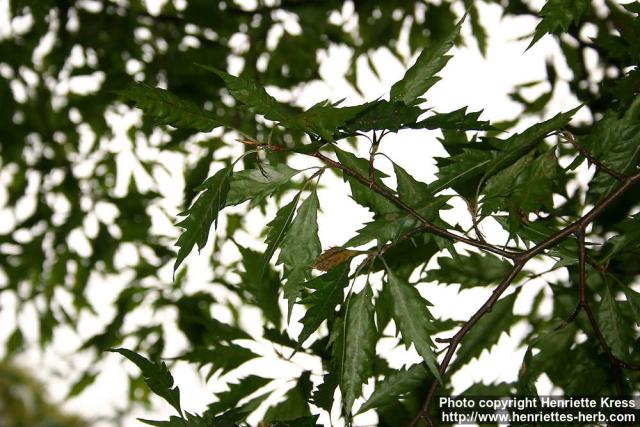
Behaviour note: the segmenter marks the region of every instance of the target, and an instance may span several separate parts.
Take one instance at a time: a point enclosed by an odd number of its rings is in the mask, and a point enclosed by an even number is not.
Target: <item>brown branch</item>
[[[434,224],[427,220],[424,216],[408,205],[394,194],[387,189],[370,180],[354,170],[338,162],[333,160],[319,152],[316,152],[311,155],[323,161],[327,165],[342,171],[346,174],[356,179],[361,183],[393,203],[401,209],[418,219],[422,224],[422,230],[446,238],[473,246],[513,260],[519,259],[523,253],[506,250],[500,248],[482,241],[465,237],[451,232]]]
[[[525,265],[526,261],[519,261],[514,264],[513,268],[493,292],[491,296],[460,329],[449,341],[449,346],[445,355],[439,367],[440,374],[443,378],[449,365],[461,341],[466,334],[486,313],[490,312],[494,305],[505,290],[510,286],[512,282]],[[422,419],[426,419],[429,423],[428,413],[430,405],[438,388],[439,381],[434,380],[431,385],[426,398],[419,413],[410,423],[410,427],[415,426]]]
[[[571,132],[563,131],[561,134],[563,140],[568,142],[573,145],[576,150],[592,164],[596,166],[596,168],[602,171],[616,179],[622,181],[626,178],[625,175],[613,170],[595,158],[585,149],[579,144]]]
[[[503,293],[511,284],[518,274],[531,259],[551,248],[572,234],[578,234],[579,240],[582,231],[582,243],[579,243],[580,250],[581,280],[581,301],[586,301],[586,278],[584,281],[584,265],[586,261],[586,250],[584,246],[584,229],[612,203],[631,187],[640,180],[640,172],[630,176],[622,177],[620,185],[583,216],[532,248],[524,252],[515,252],[502,249],[488,243],[455,234],[430,222],[426,218],[387,189],[368,179],[356,171],[316,151],[310,155],[319,159],[329,166],[340,170],[347,175],[352,177],[393,203],[401,209],[417,218],[423,225],[406,233],[403,239],[409,238],[422,230],[485,250],[510,259],[514,262],[513,268],[485,302],[449,341],[449,345],[439,368],[440,375],[444,377],[448,367],[455,353],[463,338],[484,315],[490,311]],[[604,339],[589,305],[585,304],[583,308],[587,314],[596,334],[607,352],[608,357],[619,367],[630,369],[640,369],[640,366],[630,364],[619,359],[612,354]],[[434,380],[420,411],[412,421],[410,427],[415,426],[420,420],[424,419],[431,425],[433,424],[428,415],[430,405],[439,386],[439,382]],[[287,148],[254,143],[249,144],[282,151]],[[386,245],[384,251],[388,250],[391,245]]]
[[[601,346],[605,352],[615,372],[618,371],[617,367],[622,367],[633,370],[640,370],[640,365],[630,364],[620,359],[614,355],[601,330],[591,307],[587,299],[586,292],[586,256],[585,233],[584,228],[580,228],[577,233],[579,249],[579,280],[580,298],[579,305],[587,315],[590,324]]]
[[[640,172],[624,179],[619,187],[611,193],[595,206],[585,215],[536,246],[525,252],[517,258],[511,271],[493,292],[491,296],[461,328],[452,338],[444,358],[441,363],[439,369],[440,375],[444,376],[453,356],[466,333],[486,314],[490,311],[503,292],[507,289],[518,274],[529,260],[542,253],[547,249],[554,246],[567,237],[584,229],[613,202],[632,186],[640,180]],[[439,385],[438,381],[434,379],[420,411],[412,421],[409,427],[414,427],[420,420],[424,419],[431,422],[428,415],[429,409]],[[609,350],[608,356],[613,359],[618,366],[629,369],[637,369],[635,365],[629,364],[616,358]],[[586,250],[584,246],[584,239],[582,239],[580,261],[581,269],[584,269]],[[596,322],[592,312],[590,308],[585,309],[591,321]],[[599,340],[605,340],[600,330],[593,328]],[[586,280],[584,280],[582,286],[586,287]],[[580,277],[585,277],[583,272]]]
[[[375,170],[374,166],[375,156],[377,152],[380,142],[380,138],[379,140],[376,133],[374,129],[373,134],[373,138],[371,146],[369,152],[369,180],[371,183],[375,182]]]

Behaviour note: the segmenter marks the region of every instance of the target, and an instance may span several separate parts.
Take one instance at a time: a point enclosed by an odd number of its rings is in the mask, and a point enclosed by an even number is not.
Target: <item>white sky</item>
[[[522,109],[506,96],[519,83],[546,79],[545,59],[557,57],[558,48],[547,36],[525,54],[528,40],[517,40],[532,33],[537,20],[527,17],[500,19],[501,7],[482,3],[481,15],[489,34],[489,50],[486,58],[481,57],[474,42],[467,48],[455,49],[453,58],[441,74],[445,78],[428,93],[429,106],[442,113],[468,105],[472,112],[484,108],[483,120],[500,121],[517,117]],[[47,381],[54,399],[61,400],[74,380],[90,362],[89,356],[73,352],[81,341],[70,330],[56,335],[53,347],[43,354],[32,348],[19,362],[38,371]],[[319,217],[320,233],[323,248],[344,243],[370,216],[348,197],[348,188],[340,179],[327,172],[323,177],[324,189],[319,192],[323,210]],[[405,131],[385,137],[380,150],[420,180],[428,182],[434,179],[436,171],[434,157],[446,154],[436,140],[440,133],[432,131]],[[92,388],[65,404],[68,409],[89,416],[108,413],[125,402],[126,372],[135,372],[120,356],[109,355],[104,362],[100,376]],[[476,381],[509,381],[515,379],[525,348],[516,349],[514,340],[504,335],[498,346],[452,377],[455,391],[461,391]],[[310,84],[294,95],[300,104],[309,106],[325,98],[336,100],[347,97],[347,104],[362,102],[344,78],[350,53],[346,48],[333,47],[320,55],[322,81]],[[469,317],[489,295],[491,289],[473,289],[457,294],[456,288],[431,284],[420,284],[419,289],[434,305],[434,315],[464,319]],[[188,364],[179,363],[172,371],[181,390],[184,410],[200,413],[212,399],[211,392],[225,389],[224,383],[213,379],[206,385]],[[386,94],[393,83],[404,75],[404,66],[384,48],[373,55],[381,76],[380,80],[366,70],[359,75],[361,87],[365,88],[370,100]],[[126,281],[124,277],[109,283],[93,282],[90,288],[90,298],[98,304],[100,319],[82,315],[80,335],[85,338],[99,331],[114,313],[110,304]],[[269,377],[296,378],[301,371],[300,367],[320,369],[317,361],[300,354],[292,363],[260,359],[247,363],[239,374],[222,377],[227,380],[252,372]],[[156,176],[168,210],[175,213],[182,196],[182,179],[183,161],[175,154],[163,153],[157,157],[169,167],[171,174],[158,171]],[[110,119],[120,129],[113,142],[121,150],[120,165],[131,165],[134,147],[126,136],[126,123],[136,119],[139,113],[128,113],[123,116],[113,115]],[[205,255],[198,256],[195,251],[189,258],[190,280],[188,286],[193,289],[210,288],[202,285],[211,279]],[[547,117],[574,107],[579,103],[570,96],[567,85],[560,83],[549,108]],[[13,329],[12,299],[5,294],[1,297],[0,324],[7,325],[0,330],[0,343]],[[172,412],[166,403],[156,401],[152,409],[136,411],[125,426],[141,426],[133,417],[159,419]],[[184,341],[175,328],[173,319],[163,319],[170,329],[166,355],[177,354]],[[397,366],[420,361],[415,352],[396,349],[391,354],[392,365]],[[524,311],[533,293],[543,285],[535,281],[527,285],[518,299],[516,311]],[[240,236],[240,242],[254,244],[265,218],[255,211],[246,216],[255,226],[255,236]],[[453,200],[456,209],[448,212],[446,220],[469,225],[466,212],[459,200]],[[243,315],[243,326],[250,331],[260,331],[262,324],[255,312],[249,311]],[[149,310],[139,310],[126,324],[143,324],[148,322]],[[34,313],[27,313],[19,319],[24,328],[35,330]],[[355,425],[375,424],[375,415],[368,413],[355,418]],[[377,166],[385,172],[393,172],[390,163],[380,156]],[[0,0],[0,24],[6,20],[6,0]],[[260,354],[269,354],[272,350],[266,345],[251,346]],[[163,230],[171,225],[170,219],[162,221],[156,218],[156,227]],[[511,330],[511,336],[518,337],[526,330],[519,324]],[[381,340],[378,351],[389,355],[389,343]],[[484,230],[490,238],[502,238],[488,225]],[[294,159],[294,166],[310,164],[308,159]],[[117,187],[121,189],[129,178],[122,174]],[[293,336],[301,329],[295,322],[290,329]],[[118,262],[126,264],[128,254],[125,250]],[[560,77],[570,78],[570,71],[565,67]],[[463,34],[470,34],[468,22],[463,26]],[[162,272],[169,281],[171,266]],[[362,155],[368,147],[364,143],[358,148]],[[28,335],[32,342],[37,338],[34,331]],[[216,314],[224,321],[225,312]],[[299,318],[301,312],[295,312],[294,319]],[[577,117],[586,117],[584,110]],[[548,387],[542,380],[541,387]]]

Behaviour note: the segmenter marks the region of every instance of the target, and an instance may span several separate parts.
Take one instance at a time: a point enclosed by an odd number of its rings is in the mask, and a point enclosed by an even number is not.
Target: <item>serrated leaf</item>
[[[502,333],[507,333],[514,322],[513,307],[518,293],[517,291],[496,302],[491,311],[485,314],[465,336],[460,345],[455,362],[456,369],[465,364],[472,359],[479,356],[485,349],[490,350],[498,341]]]
[[[308,404],[313,386],[310,380],[310,371],[305,371],[300,376],[295,386],[290,389],[285,395],[285,400],[268,409],[262,422],[269,423],[276,420],[283,421],[287,421],[312,416]]]
[[[532,368],[532,346],[529,346],[526,351],[518,373],[517,392],[519,396],[537,396],[537,391],[535,383],[537,376]]]
[[[435,331],[431,325],[433,317],[428,310],[427,306],[428,302],[422,297],[416,288],[399,277],[391,271],[388,271],[388,279],[387,284],[392,301],[391,302],[392,316],[407,348],[413,344],[418,352],[423,358],[428,367],[435,377],[440,379],[440,375],[435,354],[433,348],[433,343],[430,336]]]
[[[232,174],[232,167],[230,166],[219,171],[200,185],[196,190],[201,191],[201,193],[189,209],[178,215],[187,217],[176,225],[184,229],[176,244],[179,248],[174,267],[174,273],[196,244],[200,251],[206,244],[211,226],[216,221],[220,211],[225,205],[230,186],[230,178]]]
[[[438,158],[438,167],[437,180],[429,184],[430,190],[433,194],[437,193],[448,188],[452,188],[457,190],[457,187],[470,181],[477,182],[478,178],[482,176],[495,158],[495,153],[489,150],[473,149],[472,143],[469,148],[463,149],[461,153],[445,158]]]
[[[346,319],[346,332],[343,363],[342,365],[341,384],[345,413],[350,414],[354,401],[362,394],[362,386],[373,373],[373,364],[375,357],[375,350],[377,339],[377,334],[374,317],[374,307],[372,301],[372,294],[368,285],[364,290],[350,298]]]
[[[552,132],[562,128],[567,125],[573,116],[582,106],[579,106],[567,112],[558,114],[552,118],[543,122],[534,125],[522,132],[514,135],[505,140],[498,140],[492,144],[501,151],[487,167],[484,178],[488,178],[503,169],[511,165],[531,151],[539,144],[541,140]]]
[[[150,361],[142,356],[130,350],[123,348],[109,349],[110,352],[117,352],[131,361],[139,368],[146,383],[150,390],[157,395],[162,398],[175,408],[178,413],[182,416],[180,404],[180,392],[177,386],[175,386],[174,380],[165,363],[161,362],[158,363]]]
[[[480,51],[486,59],[487,52],[488,36],[486,30],[481,22],[479,9],[475,2],[471,2],[468,11],[470,19],[471,29],[472,33],[476,39]]]
[[[148,425],[159,427],[211,427],[211,421],[203,417],[185,412],[185,418],[172,416],[168,420],[164,421],[160,421],[137,418],[137,420]]]
[[[599,327],[608,345],[615,356],[624,360],[629,353],[629,341],[628,337],[629,331],[625,326],[625,321],[621,314],[619,306],[609,287],[606,286],[597,314]]]
[[[414,177],[401,167],[395,163],[393,164],[397,182],[397,191],[400,199],[411,206],[420,206],[434,198],[430,188],[428,184],[418,181]]]
[[[510,263],[490,253],[477,253],[473,252],[466,255],[460,255],[452,258],[440,257],[438,260],[439,268],[428,270],[424,279],[426,281],[436,281],[440,283],[455,284],[460,284],[462,289],[477,286],[486,286],[500,282],[510,271],[512,267]]]
[[[627,298],[628,303],[630,308],[632,312],[635,317],[636,324],[640,326],[640,294],[629,287],[624,287],[623,290]]]
[[[376,214],[383,214],[396,211],[398,210],[394,204],[384,197],[376,192],[374,192],[369,188],[356,179],[344,173],[344,180],[350,184],[352,198],[359,204],[368,208]],[[366,177],[369,177],[369,161],[358,157],[351,153],[341,150],[337,147],[333,147],[340,163]],[[374,179],[376,184],[392,193],[394,192],[383,184],[381,178],[388,176],[381,171],[375,170]]]
[[[356,131],[367,132],[374,130],[388,130],[396,132],[400,129],[407,127],[411,127],[416,121],[422,110],[416,106],[409,106],[402,102],[397,102],[379,101],[376,105],[358,115],[344,126],[345,131],[351,133]]]
[[[313,332],[315,332],[325,320],[332,319],[335,315],[335,310],[338,305],[343,303],[343,291],[348,282],[348,277],[349,269],[347,265],[343,265],[317,277],[306,283],[307,287],[315,291],[298,302],[308,306],[307,310],[301,321],[303,328],[298,338],[299,346],[303,345]]]
[[[157,120],[160,124],[169,125],[179,128],[184,128],[193,129],[202,132],[208,132],[222,125],[212,114],[200,108],[191,102],[183,100],[172,93],[164,89],[151,87],[141,83],[130,86],[128,89],[118,92],[122,97],[134,101],[137,107],[143,110],[148,115]]]
[[[207,410],[207,414],[215,415],[232,408],[236,407],[240,400],[252,394],[273,380],[254,375],[250,375],[241,379],[236,383],[232,383],[228,384],[229,389],[227,391],[216,393],[217,401],[208,405]]]
[[[481,207],[481,211],[484,216],[502,210],[524,214],[544,210],[549,211],[553,209],[553,197],[554,181],[560,174],[560,169],[553,149],[538,157],[534,157],[532,153],[526,155],[488,179],[483,192],[484,196]]]
[[[273,256],[276,250],[284,238],[293,220],[295,211],[301,194],[298,192],[290,202],[279,210],[273,220],[267,224],[268,232],[266,239],[267,248],[264,255],[264,262],[263,269],[265,268]]]
[[[334,142],[334,134],[348,122],[360,114],[370,109],[377,104],[377,101],[368,103],[354,106],[343,107],[339,107],[323,102],[316,104],[306,111],[283,121],[283,125],[290,128],[300,130],[317,135],[324,140]]]
[[[242,256],[242,265],[244,270],[241,274],[242,282],[241,286],[248,291],[253,298],[248,299],[247,303],[254,304],[261,309],[266,319],[272,323],[275,327],[280,327],[281,321],[281,312],[279,306],[279,292],[281,285],[278,273],[268,264],[264,266],[264,254],[241,246],[242,245],[236,244]]]
[[[269,427],[321,427],[317,422],[319,415],[309,415],[311,416],[306,416],[285,421],[274,421],[270,422]]]
[[[309,273],[310,268],[322,250],[321,244],[318,235],[317,212],[319,208],[319,201],[316,193],[312,192],[301,204],[287,234],[283,239],[277,263],[283,263],[285,268],[284,276],[287,280],[284,290],[285,296],[289,303],[289,314],[303,284]]]
[[[527,50],[533,45],[546,34],[557,34],[568,31],[571,24],[578,24],[590,5],[590,0],[548,0],[543,7],[540,12],[542,19],[536,27],[534,36]]]
[[[390,94],[391,101],[399,101],[409,105],[414,105],[418,102],[420,97],[431,87],[441,79],[435,75],[443,69],[451,57],[446,54],[454,45],[462,24],[462,19],[456,26],[454,30],[443,39],[421,52],[414,65],[407,70],[403,78],[392,86]]]
[[[290,182],[290,179],[302,171],[294,169],[283,163],[274,165],[264,164],[261,169],[249,169],[234,173],[231,179],[226,204],[229,206],[239,204],[250,199],[252,204],[257,204],[269,195],[273,193],[286,184]]]
[[[373,221],[366,223],[362,228],[358,230],[356,235],[346,242],[343,247],[355,247],[363,245],[373,240],[377,240],[380,244],[390,241],[394,241],[401,236],[403,232],[417,226],[418,221],[415,217],[398,212],[395,212],[381,216]]]
[[[184,353],[173,359],[182,360],[197,364],[201,367],[211,365],[206,377],[209,378],[219,371],[223,374],[233,370],[239,367],[245,363],[260,356],[247,348],[233,344],[223,345],[220,344],[216,346],[204,347],[198,347]]]
[[[374,391],[366,402],[359,408],[358,413],[362,413],[383,406],[396,403],[401,396],[414,390],[425,383],[431,375],[424,365],[422,363],[410,366],[408,369],[402,369],[387,376],[381,382],[377,384]]]
[[[282,121],[296,113],[296,109],[290,106],[280,102],[266,92],[264,88],[257,84],[254,80],[244,77],[237,77],[210,66],[199,65],[203,68],[217,75],[224,81],[225,85],[233,97],[248,107],[256,113],[262,115],[269,120],[278,121]]]
[[[480,111],[467,113],[467,106],[454,111],[446,113],[436,113],[410,126],[416,129],[436,129],[459,130],[494,130],[489,121],[478,120],[483,111]]]
[[[632,174],[640,164],[640,118],[633,112],[640,109],[640,96],[637,96],[633,104],[624,116],[618,118],[614,113],[608,112],[604,118],[596,123],[590,133],[585,137],[578,140],[579,144],[595,158],[611,169],[623,175]],[[599,170],[590,184],[589,191],[598,200],[611,192],[618,184],[618,180]]]

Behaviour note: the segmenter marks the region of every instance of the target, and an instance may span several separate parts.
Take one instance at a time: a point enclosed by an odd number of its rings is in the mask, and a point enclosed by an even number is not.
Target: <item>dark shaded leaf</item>
[[[165,89],[151,87],[140,83],[131,86],[127,89],[119,92],[122,97],[134,101],[137,107],[143,109],[146,114],[154,118],[161,124],[170,125],[179,128],[185,128],[192,129],[203,132],[207,132],[222,125],[211,113],[201,109],[191,102],[183,100]]]
[[[230,187],[230,180],[232,173],[232,167],[226,167],[219,171],[200,185],[196,190],[201,192],[197,199],[190,208],[178,215],[187,217],[176,225],[184,229],[176,244],[179,248],[174,267],[174,272],[190,252],[196,244],[200,250],[205,246],[208,239],[210,227],[217,220],[219,212],[225,205]]]
[[[109,351],[118,353],[125,357],[135,364],[140,370],[144,378],[145,382],[151,391],[166,401],[175,408],[178,413],[182,416],[180,404],[180,391],[174,384],[174,380],[165,363],[163,362],[156,363],[148,360],[142,356],[130,350],[123,348],[118,348],[109,350]]]
[[[433,318],[427,307],[428,303],[422,297],[416,288],[402,279],[392,272],[388,271],[388,279],[387,284],[391,298],[392,316],[407,348],[413,344],[420,355],[424,358],[425,362],[433,374],[440,379],[437,362],[433,348],[433,343],[431,339],[431,334],[435,332],[431,325]]]
[[[312,335],[325,320],[332,319],[335,315],[336,307],[343,302],[343,296],[344,288],[347,284],[349,270],[348,266],[343,265],[313,279],[306,283],[306,287],[315,291],[298,302],[308,306],[307,310],[301,321],[303,328],[298,338],[299,345],[303,345],[306,340]]]
[[[421,363],[412,366],[407,369],[402,369],[387,376],[377,385],[375,390],[366,402],[359,408],[358,413],[362,413],[372,409],[391,404],[396,403],[399,397],[406,393],[411,392],[426,382],[432,376],[424,365]]]
[[[349,415],[354,402],[361,394],[363,385],[373,373],[373,362],[375,358],[375,350],[377,339],[377,333],[374,318],[374,307],[372,301],[372,294],[368,285],[364,290],[350,298],[346,315],[346,332],[344,354],[341,377],[341,389],[344,401],[345,412]]]
[[[409,105],[413,105],[419,102],[419,98],[431,87],[441,79],[435,75],[447,64],[451,56],[445,54],[453,47],[462,25],[462,21],[460,21],[452,32],[439,42],[421,52],[414,65],[408,69],[403,78],[399,81],[395,83],[391,89],[390,95],[391,101],[399,101]]]

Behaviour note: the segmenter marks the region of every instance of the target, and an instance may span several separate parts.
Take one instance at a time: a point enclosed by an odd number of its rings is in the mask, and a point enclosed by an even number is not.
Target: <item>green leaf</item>
[[[120,96],[135,102],[137,107],[143,110],[148,115],[157,120],[160,124],[169,125],[179,128],[184,128],[193,129],[202,132],[208,132],[222,125],[212,114],[200,108],[191,102],[183,100],[165,89],[155,88],[139,83],[131,86],[127,89],[119,92]]]
[[[289,302],[289,314],[303,284],[309,273],[309,269],[323,249],[318,236],[317,212],[319,208],[319,201],[315,190],[301,204],[287,234],[282,240],[280,252],[277,263],[283,263],[285,268],[284,276],[287,280],[284,290],[285,296]]]
[[[532,368],[532,346],[529,346],[526,351],[520,368],[518,373],[517,390],[519,396],[538,396],[535,384],[537,377],[536,373]]]
[[[261,169],[249,169],[234,173],[231,179],[228,195],[226,201],[226,206],[236,205],[248,200],[251,200],[252,205],[256,205],[268,196],[274,193],[281,187],[289,183],[292,177],[293,177],[302,171],[294,169],[283,163],[274,165],[264,164]]]
[[[426,281],[436,281],[440,283],[455,284],[460,284],[462,289],[478,286],[486,286],[500,282],[509,273],[512,268],[510,263],[490,253],[478,253],[472,252],[467,255],[459,255],[453,258],[440,257],[438,260],[439,268],[428,270],[424,279]]]
[[[615,356],[624,360],[629,353],[629,338],[628,340],[629,329],[625,327],[625,321],[620,311],[620,308],[609,287],[607,285],[598,310],[598,324],[605,339],[612,352]]]
[[[451,370],[455,370],[472,359],[479,356],[485,349],[490,350],[498,341],[503,332],[507,333],[514,322],[513,308],[518,292],[518,290],[498,301],[493,307],[491,311],[485,314],[465,336],[461,343],[454,363],[456,367]]]
[[[376,105],[377,101],[354,106],[344,107],[339,107],[329,104],[325,101],[315,105],[308,110],[284,121],[282,124],[293,129],[302,130],[316,135],[327,141],[333,142],[335,133],[348,122],[360,114]]]
[[[458,191],[458,186],[465,183],[470,182],[476,183],[484,173],[495,158],[495,153],[488,150],[474,149],[473,145],[480,145],[478,144],[467,144],[471,147],[463,149],[460,153],[447,158],[438,158],[438,166],[439,170],[437,174],[438,179],[430,184],[430,191],[435,194],[448,188],[452,188]]]
[[[422,363],[410,366],[408,369],[402,369],[391,374],[385,377],[384,380],[377,384],[374,391],[366,402],[359,408],[358,413],[363,413],[369,410],[396,403],[401,396],[414,390],[426,383],[431,375]]]
[[[344,180],[350,184],[352,198],[359,204],[368,208],[376,214],[383,214],[396,211],[398,210],[394,204],[383,196],[373,191],[356,179],[346,174],[343,174]],[[358,157],[351,153],[341,150],[337,147],[333,147],[336,153],[338,160],[346,167],[357,172],[361,175],[367,177],[369,176],[369,161]],[[389,189],[380,179],[388,176],[381,171],[375,170],[374,180],[376,184],[385,189],[390,193],[394,191]]]
[[[374,317],[374,307],[372,303],[372,294],[368,285],[364,290],[350,298],[346,318],[346,332],[341,381],[341,389],[344,401],[345,413],[350,414],[354,401],[362,394],[362,386],[373,373],[373,362],[375,358],[375,350],[377,338],[377,334]]]
[[[484,177],[485,178],[492,176],[499,171],[511,165],[523,157],[537,146],[543,138],[547,136],[552,132],[562,128],[567,125],[573,116],[582,106],[579,106],[567,112],[558,114],[549,120],[533,125],[521,133],[512,136],[505,140],[499,140],[491,144],[501,151],[497,157],[488,165]]]
[[[366,132],[374,130],[388,130],[396,132],[400,129],[413,126],[422,110],[416,106],[411,106],[401,102],[378,101],[374,106],[357,115],[354,119],[348,122],[342,129],[350,134],[357,131]]]
[[[454,30],[443,39],[432,46],[422,51],[414,65],[407,70],[403,78],[392,86],[390,95],[391,101],[399,101],[409,105],[414,105],[419,102],[419,98],[430,88],[441,79],[435,75],[443,69],[451,57],[445,54],[454,46],[455,41],[459,34],[463,21],[461,20],[456,26]]]
[[[631,310],[635,318],[636,324],[640,326],[640,294],[629,287],[622,287],[625,294]]]
[[[305,314],[301,321],[303,328],[298,338],[299,346],[303,345],[306,340],[317,330],[324,321],[335,317],[335,311],[337,306],[343,303],[343,291],[348,282],[349,267],[346,263],[322,275],[317,277],[306,283],[307,287],[315,291],[298,302],[308,306]]]
[[[233,370],[239,367],[250,360],[260,356],[248,349],[234,344],[223,345],[219,345],[208,347],[197,347],[174,358],[175,359],[182,360],[197,364],[201,367],[211,365],[207,374],[207,378],[209,378],[219,371],[223,374]]]
[[[123,348],[109,349],[110,352],[117,352],[131,361],[139,368],[144,378],[145,382],[151,391],[166,401],[175,408],[178,413],[182,416],[180,404],[180,391],[174,384],[174,380],[165,363],[163,362],[158,363],[150,361],[142,356],[130,350]]]
[[[355,247],[363,245],[373,240],[377,240],[379,244],[390,241],[394,241],[400,237],[404,232],[416,227],[419,223],[417,219],[411,215],[398,212],[394,212],[381,216],[373,221],[365,224],[363,228],[359,229],[356,236],[347,241],[343,246],[346,247]]]
[[[278,121],[282,121],[286,119],[296,112],[295,108],[280,102],[267,93],[265,89],[257,84],[254,80],[244,77],[237,77],[210,66],[200,65],[200,67],[212,72],[220,77],[224,82],[231,95],[240,102],[244,104],[256,113],[262,115],[269,120]]]
[[[308,403],[313,386],[310,380],[310,371],[305,371],[300,376],[295,386],[286,393],[283,401],[268,409],[264,417],[264,422],[269,423],[276,420],[283,421],[295,420],[304,417],[309,417],[311,414]]]
[[[602,264],[608,263],[611,259],[640,250],[640,213],[633,215],[633,217],[624,219],[618,223],[616,227],[619,234],[607,239],[605,248],[603,252],[602,260],[599,262]]]
[[[7,340],[6,347],[6,357],[9,358],[17,353],[23,349],[25,343],[24,336],[19,326],[16,327]]]
[[[185,412],[185,418],[172,416],[168,420],[164,421],[160,421],[150,420],[139,418],[137,420],[145,424],[154,426],[159,427],[211,427],[211,421],[203,417]]]
[[[241,273],[242,282],[240,286],[248,291],[253,298],[248,299],[247,303],[254,304],[261,309],[265,316],[275,327],[280,327],[281,321],[281,313],[278,302],[279,300],[280,281],[279,276],[269,264],[264,265],[264,254],[241,246],[242,245],[236,244],[242,256],[242,265],[245,271]]]
[[[65,398],[67,400],[82,393],[85,389],[95,382],[98,375],[99,374],[94,372],[86,371],[77,381],[73,383],[70,389]]]
[[[309,415],[311,416],[306,416],[290,420],[284,421],[271,421],[268,427],[321,427],[317,422],[319,415]]]
[[[236,383],[232,383],[228,384],[229,389],[224,392],[216,393],[217,401],[208,405],[207,412],[209,414],[215,415],[231,408],[237,407],[238,403],[244,398],[252,394],[270,382],[272,380],[254,375],[250,375],[241,379]]]
[[[467,106],[454,111],[446,113],[437,113],[418,122],[410,127],[417,129],[437,129],[460,130],[494,130],[493,126],[490,125],[489,121],[478,120],[483,110],[466,114]]]
[[[283,240],[293,220],[294,214],[300,197],[300,193],[297,193],[290,203],[279,209],[273,220],[267,224],[268,232],[266,239],[267,248],[264,255],[264,262],[263,269],[266,268],[278,247]]]
[[[388,279],[387,284],[392,300],[391,306],[392,310],[392,316],[407,348],[413,343],[416,349],[436,378],[440,379],[439,371],[435,354],[433,350],[433,343],[430,336],[435,331],[432,326],[433,317],[427,309],[428,302],[424,300],[416,288],[402,279],[392,272],[388,271]]]
[[[199,196],[189,209],[178,215],[187,217],[176,225],[184,229],[176,244],[179,248],[174,267],[174,273],[182,262],[191,251],[196,244],[200,250],[206,245],[211,225],[216,221],[220,211],[225,205],[230,186],[230,177],[232,174],[232,167],[230,166],[220,170],[214,175],[201,184],[196,190],[201,191]]]
[[[590,6],[590,0],[548,0],[540,12],[542,19],[537,25],[533,39],[527,49],[534,45],[540,39],[546,34],[557,34],[568,31],[571,24],[578,25],[583,16]]]
[[[476,39],[480,51],[486,59],[487,52],[488,36],[486,30],[482,24],[478,6],[476,2],[471,2],[468,11],[470,19],[471,29],[472,33]]]
[[[590,133],[585,137],[579,139],[579,144],[596,159],[611,169],[623,175],[631,174],[640,163],[640,117],[635,117],[634,110],[640,108],[640,96],[638,96],[629,110],[623,117],[618,118],[612,113],[607,113],[604,118],[596,123]],[[590,185],[589,192],[599,199],[610,193],[618,184],[617,180],[602,171],[598,171]]]
[[[430,201],[434,198],[428,184],[418,181],[404,169],[395,163],[393,164],[397,182],[397,191],[401,200],[413,207],[420,206]]]
[[[555,180],[561,173],[554,150],[550,150],[535,159],[533,153],[529,153],[511,165],[496,174],[488,180],[484,189],[481,210],[483,215],[504,210],[511,212],[516,212],[520,215],[544,210],[548,212],[553,209],[553,193]]]

